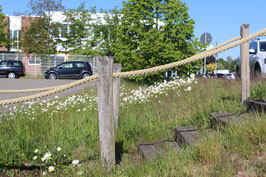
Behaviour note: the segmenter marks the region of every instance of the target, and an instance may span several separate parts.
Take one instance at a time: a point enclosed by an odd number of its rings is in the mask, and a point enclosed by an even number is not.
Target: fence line
[[[265,29],[241,39],[231,44],[230,45],[229,42],[222,43],[227,45],[216,48],[218,49],[208,50],[183,60],[168,64],[151,68],[136,71],[124,72],[114,73],[113,76],[114,77],[126,78],[135,77],[147,74],[155,73],[156,72],[165,70],[182,65],[199,60],[203,58],[208,57],[213,55],[227,50],[237,46],[257,37],[266,35],[266,27]],[[95,75],[76,81],[69,84],[64,85],[55,87],[54,88],[43,93],[33,95],[14,99],[0,101],[0,105],[11,104],[23,102],[33,100],[39,98],[45,97],[65,90],[69,89],[82,84],[95,81],[96,81],[98,77]],[[228,41],[231,41],[234,39],[232,39]],[[235,37],[234,40],[237,40]]]
[[[3,93],[7,94],[10,93],[28,93],[39,92],[48,91],[53,89],[59,86],[55,86],[53,87],[40,88],[32,89],[28,89],[12,90],[0,90],[0,94]],[[197,56],[205,52],[209,52],[222,47],[235,41],[240,39],[241,37],[239,36],[237,37],[236,37],[227,41],[216,46],[207,51],[205,51],[201,53],[194,55]],[[93,57],[93,61],[92,64],[96,65],[91,67],[94,68],[95,72],[92,73],[96,73],[97,72],[97,68],[96,61],[95,57]],[[76,57],[75,56],[73,57],[72,58],[72,59]]]
[[[17,60],[22,61],[25,67],[25,71],[26,75],[30,75],[34,77],[37,77],[41,75],[49,68],[54,67],[66,61],[74,60],[78,60],[87,61],[91,64],[93,73],[97,73],[97,66],[96,61],[94,57],[89,57],[85,55],[77,55],[57,54],[50,54],[52,55],[44,54],[32,54],[12,53],[1,53],[0,56],[0,60]]]

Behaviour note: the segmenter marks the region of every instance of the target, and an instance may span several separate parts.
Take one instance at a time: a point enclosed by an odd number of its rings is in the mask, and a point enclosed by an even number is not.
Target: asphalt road
[[[41,88],[54,86],[67,84],[76,81],[76,80],[57,80],[37,79],[24,79],[18,78],[20,79],[14,79],[0,78],[0,90],[11,90],[24,89]],[[81,85],[59,93],[43,98],[44,99],[54,99],[55,97],[56,96],[61,97],[75,94],[89,87],[91,87],[97,85],[95,84],[96,82],[92,83],[90,83]],[[23,93],[5,94],[1,94],[0,92],[0,100],[5,100],[12,99],[20,97],[32,95],[36,94],[41,92],[37,92],[33,93]]]

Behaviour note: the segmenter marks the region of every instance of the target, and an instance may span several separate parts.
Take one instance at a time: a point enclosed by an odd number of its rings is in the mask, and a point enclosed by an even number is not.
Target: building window
[[[28,64],[31,65],[40,65],[41,63],[41,59],[37,58],[38,59],[34,58],[30,58],[29,60],[28,58]]]
[[[15,32],[13,34],[13,38],[18,38],[18,35],[17,30],[12,31]]]
[[[11,50],[19,50],[20,46],[20,40],[21,34],[21,30],[10,30],[10,39],[12,40],[11,43],[11,47],[10,45]]]

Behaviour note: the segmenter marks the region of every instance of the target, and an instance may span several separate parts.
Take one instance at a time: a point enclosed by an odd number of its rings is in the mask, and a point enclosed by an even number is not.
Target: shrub
[[[266,99],[266,83],[264,82],[259,82],[259,84],[257,84],[252,87],[251,88],[250,95],[249,99]]]

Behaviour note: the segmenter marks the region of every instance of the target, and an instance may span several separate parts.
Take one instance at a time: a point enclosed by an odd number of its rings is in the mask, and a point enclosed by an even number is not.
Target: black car
[[[64,62],[61,64],[55,67],[49,69],[45,72],[44,76],[46,79],[50,79],[67,78],[77,78],[79,79],[87,77],[93,74],[92,73],[91,67],[89,63],[85,61],[67,61],[69,62]]]
[[[22,76],[25,76],[24,71],[24,67],[22,62],[21,61],[13,60],[1,60],[0,63],[0,75],[7,77],[11,79],[18,78]]]

